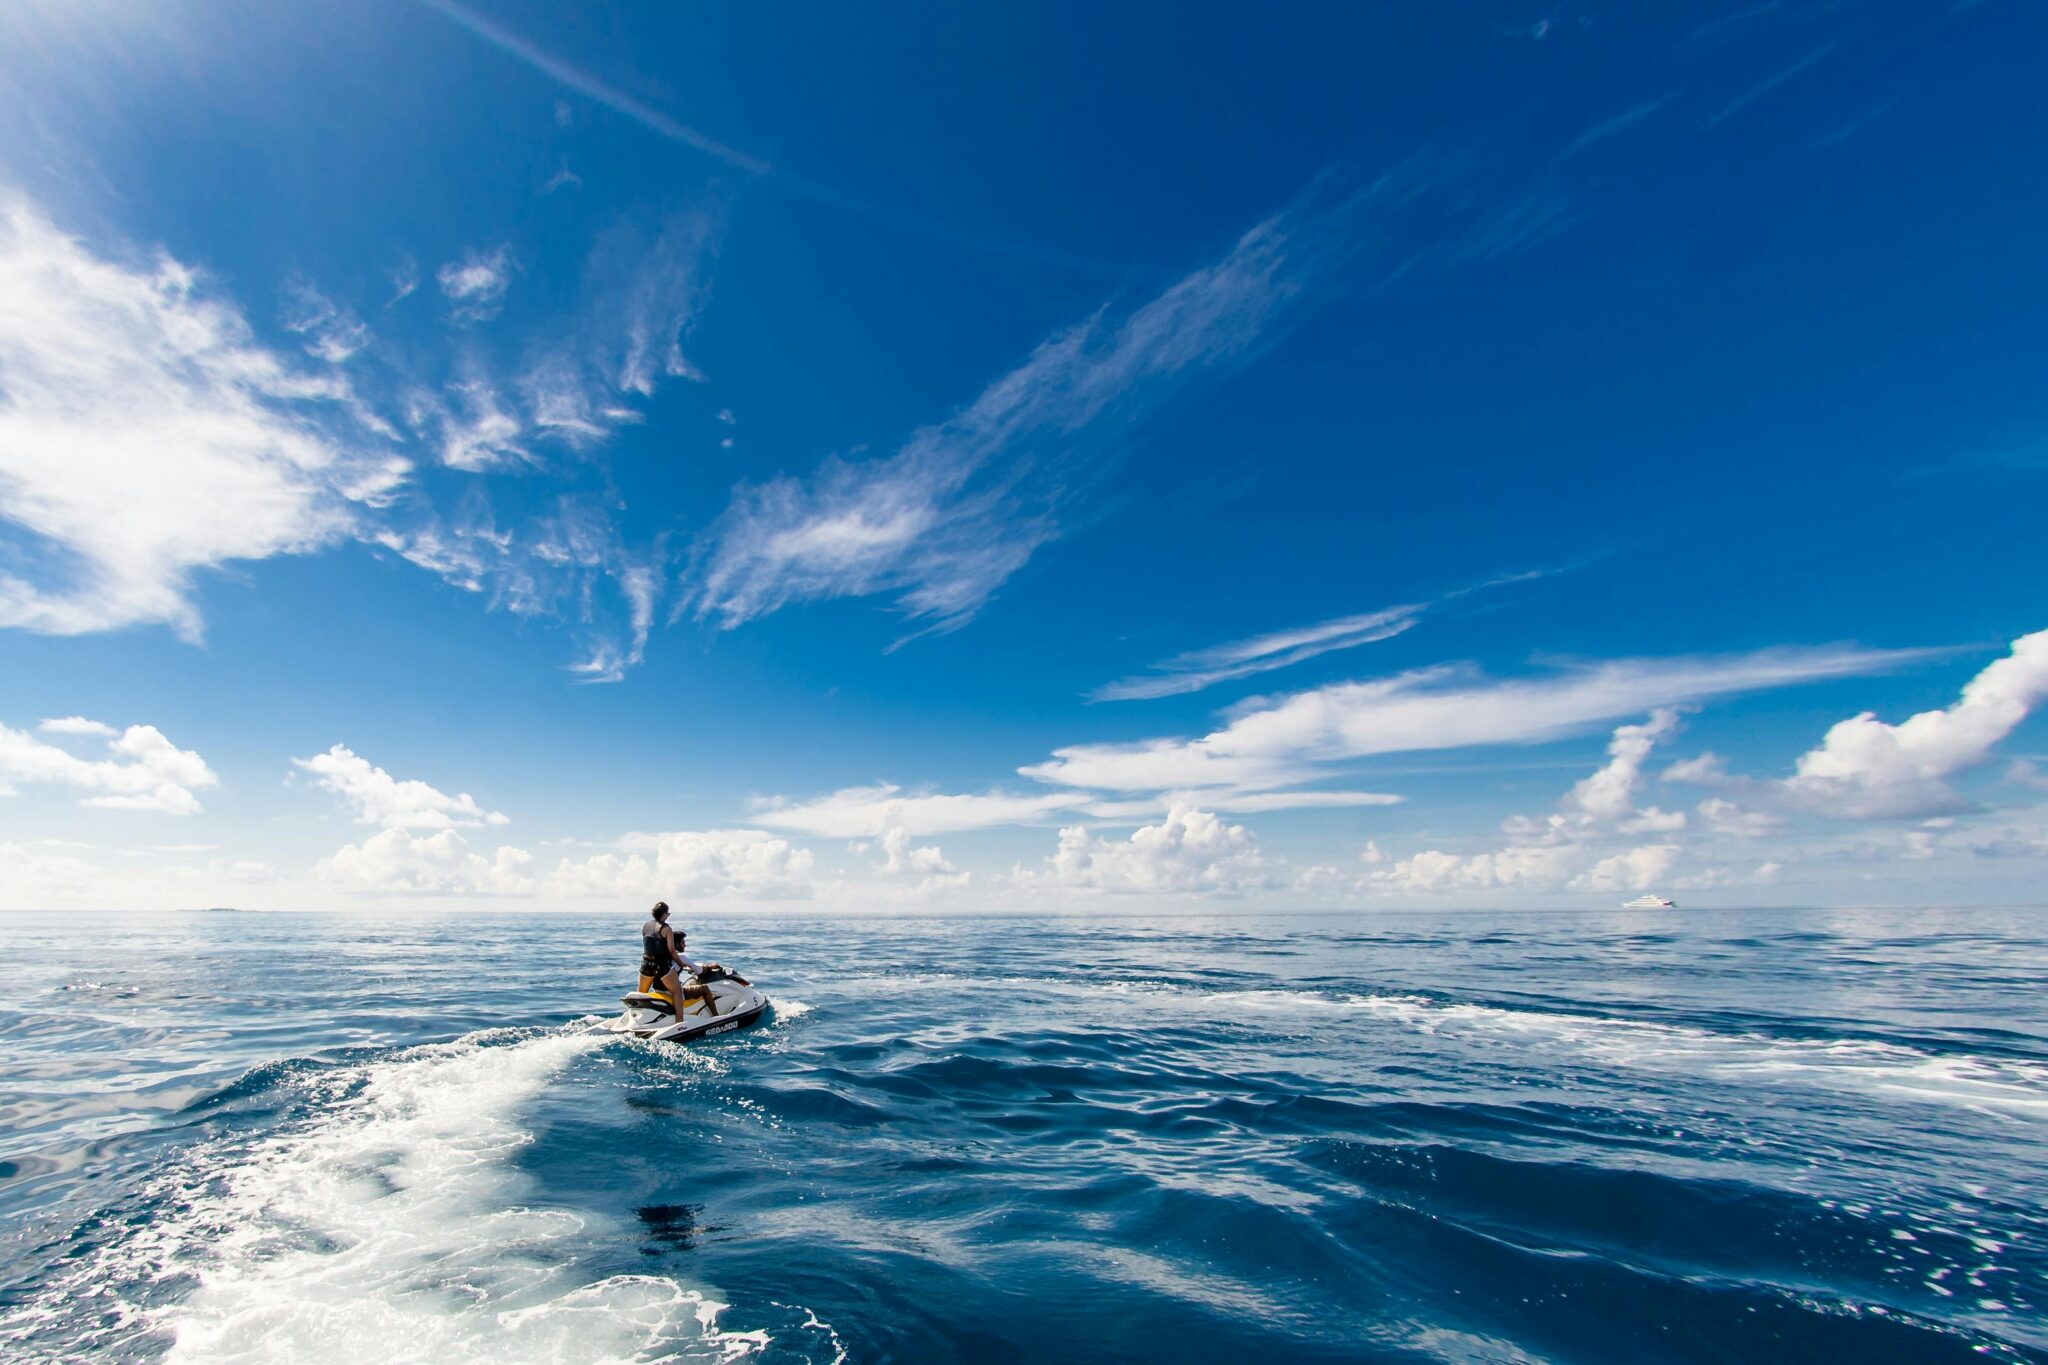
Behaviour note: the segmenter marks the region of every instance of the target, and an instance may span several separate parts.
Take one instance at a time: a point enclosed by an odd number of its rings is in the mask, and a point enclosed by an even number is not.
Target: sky
[[[516,0],[372,0],[344,6],[31,0],[0,12],[0,909],[638,910],[644,904],[808,912],[1590,907],[1661,894],[1685,906],[2033,903],[2048,871],[2048,390],[2048,114],[2037,80],[2048,14],[2030,3],[1519,4],[550,6]]]

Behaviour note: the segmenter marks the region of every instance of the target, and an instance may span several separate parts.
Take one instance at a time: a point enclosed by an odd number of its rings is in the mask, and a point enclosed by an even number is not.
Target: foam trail
[[[1764,1086],[1777,1082],[1818,1085],[1874,1099],[1991,1111],[2009,1118],[2048,1121],[2048,1065],[2022,1059],[1965,1054],[1938,1054],[1900,1044],[1868,1039],[1799,1039],[1578,1013],[1516,1009],[1403,995],[1355,994],[1309,990],[1191,990],[1182,986],[1109,982],[1091,991],[1145,995],[1150,1006],[1173,1004],[1212,1016],[1217,1012],[1320,1012],[1377,1016],[1429,1035],[1564,1048],[1603,1066],[1708,1075]]]
[[[190,1273],[197,1286],[173,1303],[131,1315],[168,1342],[172,1362],[734,1360],[765,1347],[766,1334],[723,1332],[716,1325],[724,1305],[666,1278],[642,1275],[596,1277],[581,1266],[598,1234],[582,1214],[528,1207],[531,1183],[510,1158],[533,1138],[517,1122],[519,1109],[575,1058],[604,1044],[600,1036],[562,1032],[508,1042],[505,1031],[491,1031],[317,1077],[324,1108],[306,1127],[261,1141],[253,1149],[203,1155],[157,1219],[128,1243],[111,1248],[69,1290]]]
[[[1960,1054],[1944,1056],[1893,1043],[1859,1039],[1791,1039],[1589,1015],[1515,1010],[1472,1004],[1443,1004],[1415,997],[1369,995],[1348,998],[1344,1004],[1394,1019],[1430,1034],[1475,1033],[1494,1038],[1565,1044],[1602,1063],[1646,1069],[1702,1072],[1764,1083],[1779,1078],[1860,1091],[1871,1096],[1997,1111],[2012,1116],[2048,1119],[2048,1066],[2022,1060]]]

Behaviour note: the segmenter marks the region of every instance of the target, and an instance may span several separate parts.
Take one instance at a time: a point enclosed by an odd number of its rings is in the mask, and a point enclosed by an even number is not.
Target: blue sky
[[[1174,7],[612,7],[380,2],[348,6],[26,4],[0,27],[0,906],[551,907],[673,902],[791,909],[1608,904],[1648,890],[1703,904],[2028,900],[2048,858],[2048,654],[2040,545],[2048,205],[2036,60],[2048,23],[2033,5],[1295,5],[1283,15]]]

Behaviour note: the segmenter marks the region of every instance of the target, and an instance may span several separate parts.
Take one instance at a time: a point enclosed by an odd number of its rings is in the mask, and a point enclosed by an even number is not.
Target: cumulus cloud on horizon
[[[1213,814],[1187,805],[1175,805],[1159,823],[1142,826],[1122,840],[1095,835],[1081,825],[1060,829],[1057,849],[1047,861],[1042,878],[1059,888],[1120,894],[1188,893],[1234,895],[1279,884],[1276,872],[1260,850],[1256,838],[1245,826],[1227,824]],[[1020,880],[1030,886],[1031,873]]]
[[[393,826],[324,858],[314,868],[315,876],[337,890],[361,896],[414,895],[515,898],[549,896],[567,899],[677,897],[772,901],[801,900],[812,895],[814,854],[767,831],[741,829],[669,832],[638,839],[636,849],[560,859],[553,869],[544,868],[530,850],[505,844],[485,856],[452,827],[418,836],[402,826]]]

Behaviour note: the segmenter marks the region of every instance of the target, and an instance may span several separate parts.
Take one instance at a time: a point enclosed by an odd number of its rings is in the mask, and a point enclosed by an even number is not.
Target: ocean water
[[[1203,917],[769,918],[685,914],[694,947],[747,973],[779,1002],[764,1026],[683,1050],[589,1032],[631,982],[639,916],[268,915],[0,916],[0,1360],[19,1361],[1236,1361],[2048,1361],[2048,921],[2040,911],[1817,911],[1276,915],[1240,910]]]

